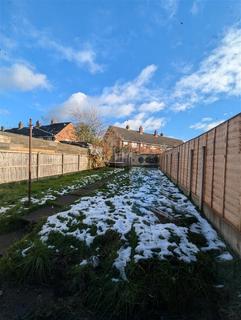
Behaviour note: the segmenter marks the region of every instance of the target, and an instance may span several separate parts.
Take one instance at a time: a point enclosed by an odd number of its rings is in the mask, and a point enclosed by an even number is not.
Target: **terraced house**
[[[34,125],[33,127],[32,136],[36,138],[40,138],[46,140],[50,140],[62,142],[75,141],[77,140],[77,138],[74,126],[71,122],[67,122],[55,123],[54,120],[51,120],[51,123],[47,125],[41,125],[39,121],[36,121],[35,127]],[[20,121],[17,128],[6,129],[5,132],[6,132],[28,136],[29,136],[29,127],[25,127],[21,121]]]
[[[105,142],[114,152],[118,152],[122,150],[132,152],[138,154],[159,154],[163,152],[179,145],[184,142],[181,140],[165,136],[161,133],[159,135],[155,129],[154,134],[146,133],[141,125],[138,131],[134,130],[131,130],[129,125],[128,125],[124,128],[114,126],[110,126],[107,131],[104,137]]]

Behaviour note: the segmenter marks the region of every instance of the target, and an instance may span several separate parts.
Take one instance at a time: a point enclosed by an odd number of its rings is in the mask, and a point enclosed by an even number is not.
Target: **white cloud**
[[[169,19],[173,18],[177,11],[178,7],[178,2],[180,1],[176,0],[161,0],[160,3],[162,7],[166,12],[166,15],[167,13]]]
[[[112,86],[103,88],[102,92],[98,95],[94,96],[87,95],[81,92],[75,93],[66,100],[62,105],[57,108],[59,117],[63,119],[70,116],[73,110],[89,109],[92,105],[97,110],[107,119],[115,119],[119,125],[126,125],[127,122],[136,128],[141,124],[146,126],[148,130],[156,129],[164,125],[165,121],[164,117],[152,117],[151,114],[155,112],[159,112],[167,108],[177,111],[184,111],[198,104],[210,104],[220,99],[224,96],[241,96],[241,29],[237,28],[232,28],[227,31],[219,46],[215,49],[202,61],[197,69],[193,72],[180,78],[170,91],[170,94],[164,94],[162,89],[153,88],[151,81],[158,67],[152,64],[144,68],[137,77],[130,81],[124,82],[117,82]],[[203,119],[198,123],[192,125],[192,129],[207,130],[223,121],[213,121],[209,116]],[[117,118],[125,118],[120,120]]]
[[[93,107],[99,111],[102,116],[118,118],[130,116],[139,110],[145,111],[145,113],[150,113],[162,110],[165,106],[163,102],[161,101],[160,92],[149,88],[148,85],[150,81],[157,69],[156,65],[149,65],[141,71],[137,77],[131,81],[123,83],[117,83],[110,87],[104,88],[101,94],[97,96],[88,96],[82,92],[78,92],[71,95],[62,105],[58,107],[58,113],[59,117],[64,119],[67,117],[71,117],[72,114],[79,110],[80,111]]]
[[[45,74],[36,73],[33,68],[23,64],[15,64],[9,67],[0,67],[0,90],[12,90],[29,91],[38,88],[46,89],[50,88],[50,85]]]
[[[213,121],[212,120],[212,118],[210,117],[205,117],[200,120],[203,122]]]
[[[154,93],[146,86],[150,80],[153,76],[157,69],[156,65],[149,65],[143,69],[139,75],[133,80],[122,84],[118,84],[118,83],[113,86],[108,88],[104,88],[101,98],[103,104],[110,104],[114,105],[118,104],[129,103],[135,101],[142,101],[150,98],[150,96]]]
[[[173,62],[172,65],[176,72],[183,74],[188,74],[192,71],[193,65],[191,63],[182,61],[175,61],[177,62]]]
[[[140,105],[139,110],[140,111],[153,113],[156,112],[163,110],[165,107],[165,106],[164,102],[160,101],[162,102],[154,101],[152,101],[148,103],[144,103]]]
[[[46,50],[49,50],[53,55],[59,59],[64,60],[75,63],[80,67],[84,67],[88,69],[93,74],[103,71],[103,66],[96,62],[96,53],[89,43],[87,44],[85,43],[81,45],[81,48],[75,48],[55,40],[50,36],[47,32],[39,30],[32,25],[26,18],[22,18],[21,21],[18,21],[18,26],[15,30],[21,38],[21,46],[26,45],[26,47],[40,47]],[[13,60],[9,55],[9,51],[17,46],[16,41],[6,36],[0,32],[0,41],[1,49],[4,48],[4,50],[0,51],[0,59],[9,61],[10,59]]]
[[[134,112],[135,110],[135,105],[130,103],[130,104],[119,105],[118,108],[117,112],[117,116],[121,117],[123,116],[127,116]]]
[[[23,31],[23,34],[27,37],[35,40],[31,45],[42,47],[40,48],[51,50],[56,53],[58,58],[70,62],[76,63],[80,67],[85,67],[93,74],[103,71],[103,65],[96,63],[96,53],[93,48],[89,45],[82,45],[81,49],[71,47],[71,46],[64,44],[52,39],[46,32],[40,31],[38,30],[31,24],[26,20],[24,20],[24,25],[27,32]]]
[[[190,11],[192,15],[197,15],[198,14],[200,9],[199,2],[198,0],[195,0],[193,3]]]
[[[176,83],[173,94],[169,98],[173,105],[173,109],[177,111],[182,111],[192,107],[196,104],[200,103],[204,103],[208,104],[220,99],[224,94],[228,96],[241,96],[241,28],[230,28],[217,48],[212,51],[210,55],[201,62],[198,70],[188,75],[183,77]]]
[[[142,112],[137,114],[131,119],[127,120],[123,122],[116,122],[115,125],[118,126],[122,127],[126,127],[127,123],[129,125],[131,129],[136,130],[138,130],[140,126],[143,126],[144,130],[146,129],[148,132],[153,131],[160,128],[165,126],[166,122],[166,119],[162,117],[156,118],[158,117],[148,117],[146,113]]]
[[[220,124],[226,120],[211,121],[214,120],[210,117],[204,117],[206,118],[202,118],[200,122],[198,122],[190,126],[191,129],[198,130],[206,131],[210,130]]]
[[[118,82],[111,87],[104,88],[101,94],[97,96],[89,96],[82,92],[78,92],[73,94],[61,105],[56,108],[53,112],[58,115],[59,119],[71,118],[74,114],[93,108],[106,120],[107,119],[129,118],[129,120],[119,121],[115,125],[126,126],[127,122],[134,129],[138,129],[141,124],[147,131],[158,129],[164,126],[166,122],[165,118],[161,117],[156,117],[150,116],[150,114],[164,109],[165,105],[161,99],[160,90],[156,90],[149,88],[149,83],[158,68],[154,65],[149,65],[143,69],[137,77],[131,81],[120,83]]]
[[[78,50],[68,46],[63,45],[55,41],[49,39],[45,36],[39,36],[38,41],[38,42],[42,47],[52,49],[56,51],[56,52],[61,55],[57,57],[59,57],[70,62],[74,62],[75,63],[79,66],[81,67],[85,66],[90,72],[94,74],[98,72],[102,72],[103,70],[103,66],[97,63],[96,62],[96,54],[92,48],[87,48],[82,50]]]

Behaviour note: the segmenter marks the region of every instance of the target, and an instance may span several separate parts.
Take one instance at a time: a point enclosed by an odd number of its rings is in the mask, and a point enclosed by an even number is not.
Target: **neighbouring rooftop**
[[[65,127],[71,123],[72,122],[65,122],[55,123],[52,119],[51,124],[47,125],[42,125],[37,121],[35,126],[33,126],[32,132],[32,136],[36,138],[40,138],[47,139],[55,140],[55,136],[61,132]],[[25,127],[21,121],[20,121],[18,125],[18,127],[4,130],[6,132],[23,135],[28,136],[30,131],[29,127]]]
[[[131,130],[128,125],[126,128],[123,128],[115,126],[110,126],[108,131],[110,130],[118,135],[123,141],[143,143],[154,145],[165,145],[169,146],[174,147],[183,143],[183,141],[179,139],[174,138],[165,136],[162,134],[158,135],[156,130],[153,134],[147,133],[146,134],[141,126],[138,131],[134,130]]]

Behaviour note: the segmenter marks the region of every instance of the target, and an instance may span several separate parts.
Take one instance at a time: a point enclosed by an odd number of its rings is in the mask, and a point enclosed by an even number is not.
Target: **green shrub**
[[[51,252],[48,248],[42,241],[35,239],[35,241],[33,242],[26,240],[22,240],[16,243],[9,251],[8,255],[0,261],[0,271],[2,276],[6,275],[17,280],[17,281],[22,282],[47,283],[51,277],[51,274],[53,269],[52,260],[52,256]]]

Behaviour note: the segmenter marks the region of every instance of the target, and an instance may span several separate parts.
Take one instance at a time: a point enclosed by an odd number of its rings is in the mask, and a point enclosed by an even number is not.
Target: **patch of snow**
[[[214,287],[219,289],[224,288],[224,285],[222,284],[218,284],[220,285],[214,285]]]
[[[162,260],[172,256],[187,263],[195,262],[199,251],[224,250],[225,245],[219,238],[216,232],[208,222],[200,214],[195,207],[160,170],[155,169],[133,168],[128,172],[124,173],[115,180],[107,185],[107,191],[98,193],[94,196],[82,197],[79,203],[72,205],[69,210],[50,216],[40,232],[42,241],[48,241],[49,233],[58,232],[65,236],[71,236],[91,246],[96,236],[104,235],[108,230],[112,230],[119,234],[122,244],[117,253],[117,257],[112,265],[120,271],[120,277],[126,281],[125,267],[131,259],[131,252],[133,252],[133,258],[136,263],[141,260],[155,258]],[[206,241],[205,247],[200,247],[190,240],[190,232],[200,233]],[[134,230],[138,245],[131,247],[127,235]],[[188,227],[180,225],[183,218],[193,218],[195,222]],[[162,223],[155,214],[158,210],[163,212],[168,223]],[[92,225],[96,227],[96,234],[93,235]],[[130,186],[124,183],[129,178]],[[178,225],[173,222],[179,219],[180,223]]]
[[[127,281],[127,278],[125,272],[125,268],[127,264],[130,260],[131,251],[131,247],[126,247],[128,248],[121,247],[118,252],[117,251],[118,256],[115,260],[113,264],[113,266],[114,266],[119,270],[121,278],[126,281]]]
[[[31,197],[31,203],[34,204],[42,205],[46,203],[49,200],[55,200],[56,198],[56,197],[50,194],[48,194],[39,199],[37,198]],[[20,200],[21,203],[24,203],[28,201],[28,197],[25,197]]]
[[[64,194],[70,193],[70,192],[81,188],[89,184],[94,183],[109,176],[113,174],[117,174],[124,170],[123,168],[115,168],[115,169],[105,172],[101,175],[97,174],[91,174],[84,177],[82,177],[74,181],[72,185],[67,186],[59,190],[54,190],[50,188],[45,192],[42,192],[42,193],[39,198],[33,197],[31,199],[32,204],[43,205],[49,200],[56,200],[57,196],[66,195]],[[20,203],[24,203],[28,201],[28,197],[24,197],[20,199]],[[0,213],[2,213],[1,210],[5,208],[0,208]]]
[[[88,261],[85,259],[81,261],[80,266],[83,266],[88,264]]]
[[[23,249],[21,253],[23,257],[26,257],[27,253],[33,246],[34,245],[30,245],[30,246],[24,249]]]
[[[9,210],[15,206],[13,205],[9,205],[11,206],[4,207],[0,207],[0,214],[4,214],[5,213]]]
[[[99,266],[100,261],[98,256],[91,256],[88,261],[91,265],[95,268]]]
[[[227,251],[223,253],[216,258],[220,261],[229,261],[233,260],[233,256],[228,252]]]

